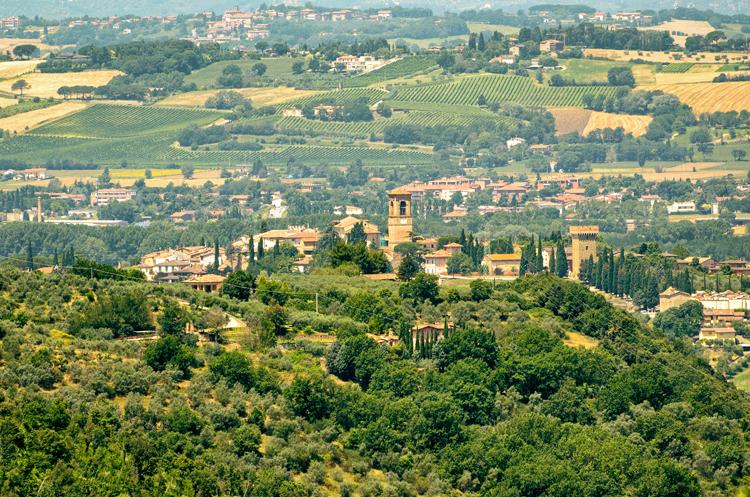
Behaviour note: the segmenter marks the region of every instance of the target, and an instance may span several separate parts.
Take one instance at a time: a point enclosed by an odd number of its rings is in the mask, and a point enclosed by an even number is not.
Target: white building
[[[691,201],[685,202],[674,202],[671,204],[667,205],[667,212],[670,214],[691,213],[696,211],[696,207],[695,202]]]

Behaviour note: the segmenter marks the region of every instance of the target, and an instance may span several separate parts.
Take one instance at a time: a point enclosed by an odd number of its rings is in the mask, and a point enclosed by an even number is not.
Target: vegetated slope
[[[368,281],[360,277],[275,275],[273,282],[259,281],[257,293],[239,298],[193,291],[179,285],[158,286],[132,281],[90,280],[75,274],[44,275],[6,268],[0,270],[1,295],[11,311],[3,322],[3,361],[0,366],[4,463],[0,485],[13,495],[34,495],[45,481],[61,495],[75,495],[82,487],[98,495],[163,496],[178,488],[186,495],[253,495],[275,497],[311,495],[424,495],[433,487],[435,495],[620,497],[626,495],[676,497],[734,495],[746,476],[748,399],[711,370],[681,339],[669,338],[575,283],[548,276],[527,277],[512,283],[472,287],[472,293],[440,291],[433,281],[436,299],[457,321],[438,345],[429,338],[412,343],[410,314],[420,302],[401,296],[418,285]],[[222,335],[229,343],[196,344],[195,336],[183,335],[185,312],[202,317],[212,305],[251,323],[240,345],[231,334]],[[70,243],[129,232],[126,242],[133,244],[143,235],[129,228],[100,230],[27,223],[25,237],[37,254],[64,247],[51,233]],[[403,325],[402,342],[391,348],[371,338]],[[156,327],[163,334],[156,340],[134,341],[113,339]],[[584,331],[589,348],[565,346],[566,333]],[[0,225],[2,235],[23,229],[21,222]],[[197,239],[206,226],[199,222],[183,235]],[[322,313],[311,312],[309,299],[319,294]],[[324,341],[305,339],[308,330],[329,334]],[[275,332],[294,345],[277,346]]]
[[[223,115],[221,112],[195,109],[98,104],[54,123],[38,128],[34,133],[73,136],[109,138],[132,136],[157,133],[169,130],[179,130],[192,124],[199,125],[206,125],[216,120]]]
[[[368,86],[372,84],[387,82],[387,80],[399,78],[425,72],[438,66],[434,55],[418,55],[406,57],[390,63],[378,69],[352,78],[344,81],[344,86],[348,87],[363,86]]]
[[[468,105],[477,105],[481,95],[489,102],[511,102],[529,106],[552,107],[577,107],[583,105],[582,98],[584,94],[595,94],[614,95],[616,87],[552,87],[536,83],[527,77],[500,75],[463,76],[458,81],[428,84],[419,86],[399,88],[394,96],[396,100]]]
[[[512,122],[512,118],[487,115],[482,117],[457,114],[415,111],[395,113],[392,118],[379,118],[372,121],[358,122],[344,122],[313,120],[297,117],[284,117],[277,122],[277,128],[282,129],[288,129],[311,130],[331,134],[349,135],[363,137],[367,137],[373,134],[381,134],[385,128],[391,125],[412,125],[426,127],[466,127],[484,121],[491,121],[508,124]]]
[[[750,110],[750,80],[740,82],[708,83],[663,84],[644,86],[639,89],[650,90],[657,89],[675,95],[684,103],[688,104],[696,114],[718,112]]]
[[[306,105],[314,105],[326,102],[332,102],[338,106],[344,102],[356,100],[361,98],[366,99],[371,105],[385,98],[389,93],[381,89],[365,87],[356,87],[354,88],[346,88],[339,90],[328,91],[290,101],[284,104],[284,108],[298,107],[302,107]]]

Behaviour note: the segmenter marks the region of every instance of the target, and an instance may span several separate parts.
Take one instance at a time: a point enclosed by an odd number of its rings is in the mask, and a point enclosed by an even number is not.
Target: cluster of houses
[[[11,16],[7,17],[0,18],[0,30],[14,31],[20,28],[21,24],[20,17],[16,16]]]
[[[2,181],[33,181],[50,179],[51,177],[46,168],[30,168],[16,171],[18,170],[9,169],[2,172]]]
[[[734,340],[737,332],[733,326],[734,322],[747,323],[750,315],[750,297],[747,293],[731,291],[717,292],[708,292],[700,291],[693,294],[689,294],[670,287],[660,294],[660,308],[662,312],[690,301],[698,301],[703,307],[704,319],[697,339],[706,341],[713,340]]]

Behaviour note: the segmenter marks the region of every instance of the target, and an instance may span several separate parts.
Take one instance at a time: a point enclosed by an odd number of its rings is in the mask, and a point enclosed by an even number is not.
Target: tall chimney
[[[41,195],[37,195],[37,220],[38,224],[43,222],[42,211],[42,200]]]

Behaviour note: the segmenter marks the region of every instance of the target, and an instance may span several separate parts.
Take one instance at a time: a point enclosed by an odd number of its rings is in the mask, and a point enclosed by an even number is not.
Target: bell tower
[[[413,228],[412,211],[412,203],[411,192],[404,189],[398,188],[388,193],[388,247],[392,248],[401,243],[410,242]]]
[[[570,231],[572,238],[572,266],[571,277],[577,279],[579,278],[582,266],[592,257],[595,262],[597,259],[597,244],[596,240],[599,230],[599,226],[570,226]]]

